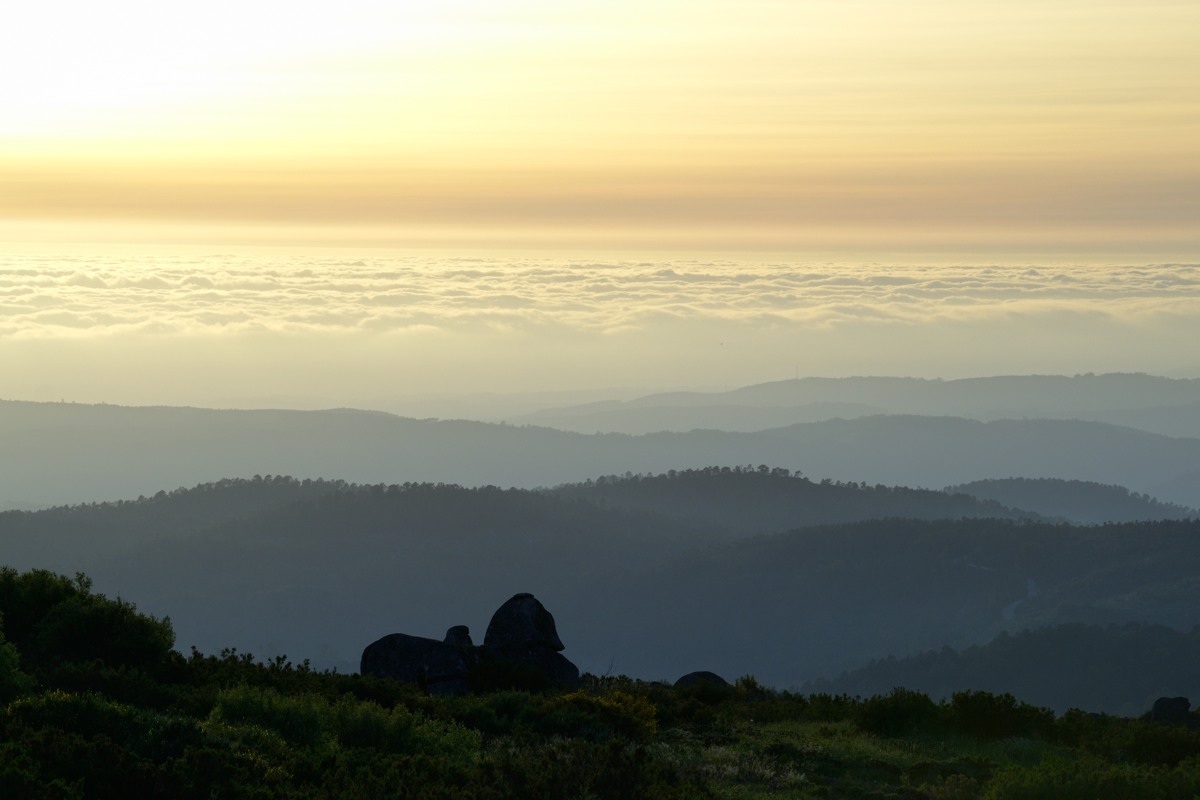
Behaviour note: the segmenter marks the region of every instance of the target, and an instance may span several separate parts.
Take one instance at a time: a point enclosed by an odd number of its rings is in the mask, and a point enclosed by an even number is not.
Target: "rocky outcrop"
[[[482,648],[473,644],[467,626],[451,626],[442,641],[396,633],[386,636],[365,647],[360,664],[360,673],[413,683],[434,694],[466,692],[497,680],[517,680],[524,683],[575,686],[579,683],[579,669],[561,654],[564,647],[558,635],[553,617],[532,594],[522,593],[513,596],[495,612],[487,629]]]

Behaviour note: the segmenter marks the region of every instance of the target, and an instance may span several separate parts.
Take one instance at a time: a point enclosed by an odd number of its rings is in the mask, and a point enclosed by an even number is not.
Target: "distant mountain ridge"
[[[586,435],[545,428],[462,421],[414,420],[376,412],[151,408],[0,401],[0,502],[45,505],[134,497],[235,476],[286,474],[315,479],[334,475],[355,483],[447,482],[456,484],[537,487],[585,480],[600,474],[653,473],[718,464],[770,464],[818,478],[931,488],[1015,475],[1090,481],[1117,485],[1191,507],[1200,506],[1200,439],[1166,437],[1098,422],[1054,420],[1002,420],[987,422],[952,417],[878,416],[798,424],[756,433],[699,431],[632,436],[617,434]]]
[[[876,415],[946,415],[987,421],[1010,418],[1080,419],[1115,424],[1170,436],[1200,437],[1200,379],[1173,379],[1137,373],[1110,374],[1007,376],[945,380],[895,377],[803,378],[764,383],[722,392],[676,392],[652,394],[622,402],[559,407],[514,417],[511,421],[583,432],[648,433],[658,431],[686,431],[698,428],[751,432],[793,424]]]

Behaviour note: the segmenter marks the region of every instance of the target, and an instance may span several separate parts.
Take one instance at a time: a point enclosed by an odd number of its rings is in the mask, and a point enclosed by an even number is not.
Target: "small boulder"
[[[457,625],[448,629],[443,642],[445,644],[460,648],[471,648],[474,646],[471,639],[468,626],[462,625]]]
[[[1187,724],[1189,720],[1190,701],[1184,697],[1161,697],[1154,702],[1150,715],[1151,721],[1167,724]]]
[[[681,677],[674,683],[674,687],[679,688],[706,686],[728,687],[729,683],[719,675],[710,671],[696,671],[687,674]]]

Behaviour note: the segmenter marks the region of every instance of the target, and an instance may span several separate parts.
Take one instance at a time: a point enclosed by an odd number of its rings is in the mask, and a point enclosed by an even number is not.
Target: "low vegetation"
[[[0,604],[5,639],[0,640],[0,782],[5,798],[429,798],[866,798],[929,798],[933,800],[1126,797],[1191,799],[1200,789],[1200,734],[1186,725],[1166,726],[1134,719],[1070,712],[1058,716],[1005,695],[961,691],[942,703],[905,689],[866,699],[772,691],[745,676],[732,685],[679,688],[616,677],[586,676],[582,689],[546,693],[515,684],[482,694],[433,698],[399,682],[317,671],[280,657],[264,663],[232,650],[215,655],[175,652],[170,621],[140,614],[132,604],[93,593],[86,577],[2,568],[0,572]]]

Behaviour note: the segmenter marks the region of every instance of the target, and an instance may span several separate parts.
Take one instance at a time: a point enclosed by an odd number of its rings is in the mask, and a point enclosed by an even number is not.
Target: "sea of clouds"
[[[1189,264],[1112,267],[901,267],[719,262],[566,262],[465,259],[376,258],[343,260],[314,257],[258,257],[215,255],[200,257],[8,257],[0,261],[0,336],[23,338],[132,332],[365,331],[471,325],[550,325],[591,332],[617,332],[673,318],[832,326],[882,320],[921,324],[938,320],[1037,314],[1055,310],[1107,315],[1128,320],[1170,314],[1194,315],[1200,294],[1200,266]]]
[[[729,261],[569,261],[542,259],[286,256],[236,253],[198,256],[124,255],[83,256],[13,255],[0,259],[0,353],[10,363],[6,395],[41,399],[49,394],[101,399],[183,402],[184,397],[149,390],[151,373],[192,376],[187,384],[210,387],[208,400],[305,391],[313,402],[336,402],[336,391],[314,391],[315,375],[335,376],[349,395],[344,401],[416,391],[511,391],[609,385],[721,386],[809,374],[978,374],[1131,370],[1183,373],[1200,367],[1188,344],[1200,331],[1200,265],[1060,266],[881,266]]]

